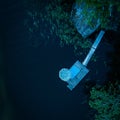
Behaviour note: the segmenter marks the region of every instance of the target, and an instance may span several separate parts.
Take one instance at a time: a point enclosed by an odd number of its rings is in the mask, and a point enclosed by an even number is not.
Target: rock
[[[73,6],[71,13],[71,19],[78,32],[82,35],[82,37],[86,38],[87,37],[90,35],[98,28],[100,24],[100,21],[97,17],[96,19],[94,15],[95,11],[95,8],[89,8],[89,7],[87,8],[85,3],[79,4],[75,3]]]

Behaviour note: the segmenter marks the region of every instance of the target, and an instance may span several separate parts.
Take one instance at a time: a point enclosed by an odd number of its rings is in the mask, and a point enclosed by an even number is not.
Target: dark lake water
[[[41,40],[37,35],[37,38],[35,34],[31,35],[31,39],[24,25],[25,11],[22,2],[13,0],[11,1],[6,1],[1,4],[1,24],[0,22],[1,28],[1,38],[4,42],[4,50],[5,74],[8,93],[13,105],[14,111],[15,120],[62,120],[68,119],[71,120],[91,120],[89,117],[89,108],[88,104],[80,104],[85,101],[86,96],[83,87],[84,82],[80,84],[75,88],[72,92],[68,90],[65,83],[60,80],[58,76],[59,70],[63,67],[70,67],[78,59],[74,54],[73,49],[69,47],[65,47],[61,48],[57,42],[52,43],[47,45],[40,44],[38,47],[34,47],[32,44],[33,39]],[[107,78],[105,73],[109,69],[104,66],[103,61],[108,60],[106,56],[107,51],[112,49],[110,45],[103,42],[99,47],[95,54],[100,55],[97,62],[92,62],[87,66],[90,70],[89,75],[84,79],[90,79],[94,81],[97,80],[98,83],[102,83],[100,81]],[[81,57],[80,61],[84,60]],[[48,32],[46,28],[46,34]]]

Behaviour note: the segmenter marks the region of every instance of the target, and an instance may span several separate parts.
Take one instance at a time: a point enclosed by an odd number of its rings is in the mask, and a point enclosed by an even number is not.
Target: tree
[[[86,7],[83,14],[85,14],[88,7],[95,8],[95,12],[93,14],[95,15],[92,15],[96,18],[100,18],[101,27],[100,28],[108,30],[114,30],[116,31],[118,26],[120,22],[120,1],[118,0],[76,0],[76,3],[79,4],[84,3],[82,2],[86,3]]]
[[[120,83],[117,79],[116,82],[114,84],[110,82],[108,83],[104,86],[100,88],[94,87],[91,89],[90,94],[90,98],[89,103],[90,107],[96,110],[97,110],[98,114],[95,115],[95,120],[118,120],[120,117]]]

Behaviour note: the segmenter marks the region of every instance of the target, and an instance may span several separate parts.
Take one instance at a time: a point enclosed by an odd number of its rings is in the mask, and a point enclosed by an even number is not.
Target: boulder
[[[85,38],[92,34],[100,25],[100,21],[99,18],[98,18],[94,16],[95,14],[95,10],[94,6],[93,8],[86,7],[86,4],[84,3],[79,4],[75,3],[72,8],[71,15],[71,20],[79,33]]]

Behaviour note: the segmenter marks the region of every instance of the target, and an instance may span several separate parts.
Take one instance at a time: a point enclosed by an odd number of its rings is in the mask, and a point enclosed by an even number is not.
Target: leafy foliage
[[[43,16],[44,20],[50,23],[51,29],[52,27],[51,32],[52,34],[57,36],[58,37],[60,41],[60,45],[62,46],[66,45],[75,47],[74,48],[75,52],[79,54],[80,56],[80,53],[78,53],[80,47],[81,48],[85,51],[85,49],[86,49],[90,48],[91,44],[90,39],[85,39],[78,33],[76,29],[72,23],[70,19],[71,13],[71,7],[69,6],[72,6],[70,2],[69,4],[66,2],[63,3],[63,0],[55,0],[54,2],[54,0],[48,4],[45,9],[46,13],[47,14]]]
[[[120,116],[120,83],[117,79],[116,82],[113,84],[109,82],[108,84],[101,88],[93,87],[91,91],[90,92],[90,96],[91,94],[89,102],[90,107],[97,110],[98,114],[95,115],[95,119],[98,120],[118,120],[118,119]]]
[[[26,11],[27,11],[28,18],[26,18],[25,23],[24,23],[31,35],[31,33],[36,36],[36,33],[40,34],[38,38],[43,38],[43,40],[46,39],[46,41],[35,41],[35,38],[33,42],[34,43],[36,47],[37,46],[42,43],[45,42],[48,44],[52,44],[49,42],[54,42],[55,39],[56,41],[55,42],[59,43],[61,47],[65,46],[65,45],[73,47],[74,50],[77,55],[81,55],[81,54],[78,49],[82,49],[82,51],[86,51],[86,49],[90,48],[91,44],[91,42],[89,38],[85,39],[78,33],[76,29],[72,23],[70,19],[72,6],[74,1],[72,0],[68,1],[62,0],[52,0],[52,1],[45,4],[44,3],[43,8],[40,4],[39,6],[39,2],[34,2],[34,0],[31,0],[31,2],[26,0],[26,1],[25,5],[28,6]],[[47,30],[47,34],[46,36],[46,32]],[[40,9],[41,8],[43,9]]]
[[[120,1],[118,0],[77,0],[75,1],[79,4],[83,2],[87,3],[86,4],[86,8],[84,12],[84,14],[87,13],[86,10],[88,7],[93,8],[95,8],[95,13],[94,11],[93,15],[95,18],[99,18],[100,19],[101,27],[102,29],[111,30],[117,30],[117,28],[120,22]],[[91,22],[90,24],[92,24]]]

